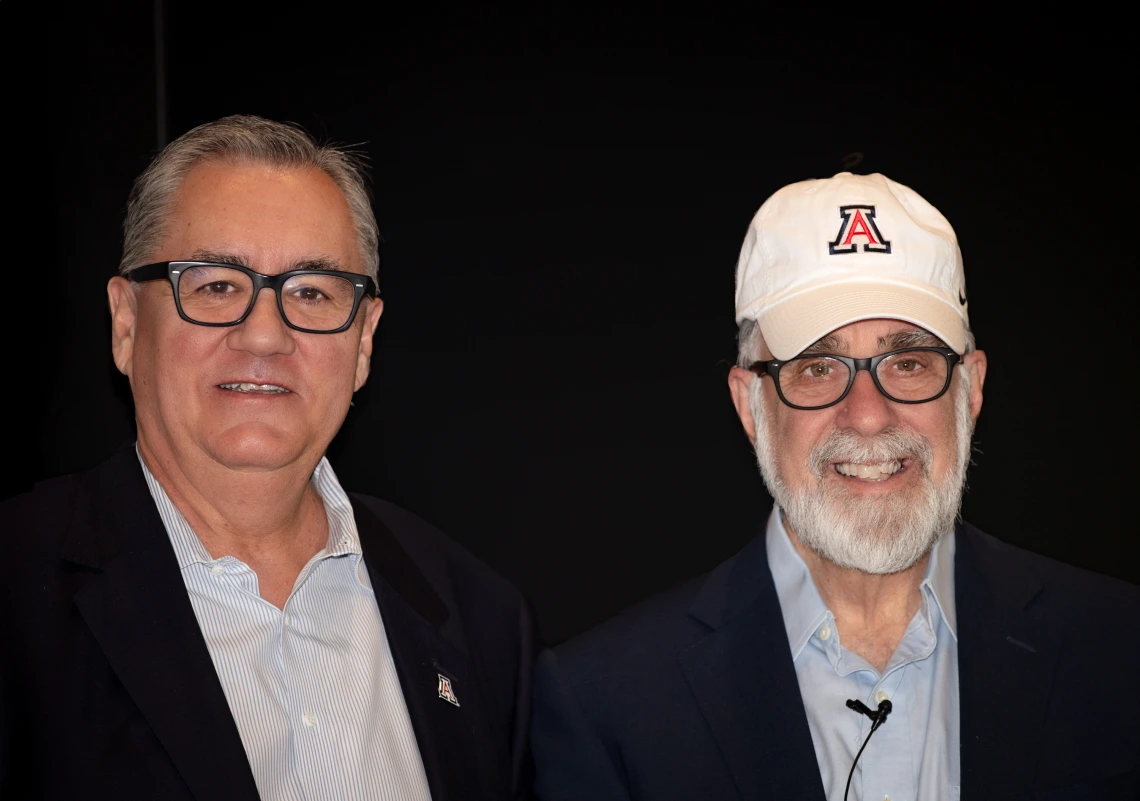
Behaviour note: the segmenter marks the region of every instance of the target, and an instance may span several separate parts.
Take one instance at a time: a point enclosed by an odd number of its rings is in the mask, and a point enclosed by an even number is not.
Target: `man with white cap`
[[[749,228],[737,269],[738,364],[728,376],[731,395],[776,505],[765,527],[742,551],[715,569],[539,657],[533,737],[538,793],[542,799],[956,799],[1069,798],[1130,799],[1140,798],[1140,593],[1136,588],[1014,549],[957,519],[988,362],[971,335],[962,259],[951,225],[913,190],[880,175],[842,175],[785,186],[764,203]]]

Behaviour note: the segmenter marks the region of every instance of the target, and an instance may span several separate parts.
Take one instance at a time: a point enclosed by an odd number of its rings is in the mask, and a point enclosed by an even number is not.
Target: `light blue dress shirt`
[[[243,562],[229,555],[211,556],[145,464],[141,467],[173,548],[192,605],[246,753],[261,798],[265,801],[430,801],[429,788],[409,716],[363,556],[351,504],[326,459],[322,458],[311,480],[327,511],[329,534],[327,545],[304,566],[282,610],[259,597],[257,575]]]
[[[841,801],[851,766],[872,725],[870,719],[845,707],[846,699],[858,699],[874,710],[882,699],[890,699],[894,709],[870,740],[856,767],[849,796],[852,801],[958,801],[960,794],[960,746],[957,647],[953,573],[955,541],[952,532],[935,545],[921,586],[922,602],[882,675],[861,657],[845,649],[833,615],[823,603],[806,564],[795,550],[783,526],[778,507],[770,516],[766,533],[768,559],[782,611],[800,689],[827,799]]]

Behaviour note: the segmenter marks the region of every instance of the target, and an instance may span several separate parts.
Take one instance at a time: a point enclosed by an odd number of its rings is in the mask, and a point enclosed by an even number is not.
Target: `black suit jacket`
[[[0,611],[4,616],[0,653],[0,797],[67,799],[195,799],[199,801],[253,801],[258,795],[246,755],[195,617],[171,547],[132,446],[90,472],[47,482],[0,506],[0,530],[9,571],[0,584]],[[371,498],[351,496],[361,543],[434,801],[519,798],[529,794],[528,727],[535,642],[531,616],[518,591],[427,523],[388,503]],[[451,678],[459,707],[438,697],[439,673]]]
[[[545,801],[641,799],[825,799],[824,792],[762,534],[713,572],[636,608],[577,639],[541,654],[536,671],[536,702],[532,733],[538,795]],[[957,531],[955,576],[959,655],[962,797],[968,801],[1029,799],[1119,801],[1140,799],[1140,589],[1018,550],[964,524]],[[841,707],[835,716],[855,714]]]

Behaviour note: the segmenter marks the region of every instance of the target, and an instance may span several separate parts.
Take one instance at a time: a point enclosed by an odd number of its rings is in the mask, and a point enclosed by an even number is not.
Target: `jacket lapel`
[[[959,527],[956,548],[955,575],[959,628],[959,664],[962,796],[980,799],[1028,799],[1038,769],[1039,745],[1059,649],[1056,639],[1044,623],[1034,619],[1027,608],[1044,589],[1039,578],[1002,555],[1004,545],[966,525]]]
[[[763,533],[734,558],[720,567],[707,580],[689,613],[713,629],[710,634],[688,649],[681,657],[681,668],[728,766],[742,799],[792,798],[824,800],[824,792],[777,597],[767,560]]]
[[[206,801],[257,800],[256,786],[238,733],[181,578],[174,554],[132,448],[124,450],[85,477],[78,509],[61,553],[63,559],[95,571],[74,596],[76,605],[111,666],[196,798]]]
[[[434,588],[391,531],[357,497],[352,500],[363,551],[423,763],[433,801],[451,801],[508,796],[500,774],[493,769],[498,759],[487,734],[486,713],[457,616],[452,615]],[[446,699],[443,678],[457,704]]]

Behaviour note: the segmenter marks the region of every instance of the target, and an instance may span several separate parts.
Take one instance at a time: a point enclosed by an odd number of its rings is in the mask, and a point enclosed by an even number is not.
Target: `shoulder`
[[[1016,702],[1021,685],[1034,695],[1036,711],[1021,724],[1036,720],[1034,739],[1023,742],[1038,743],[1045,781],[1125,774],[1136,769],[1140,740],[1134,721],[1140,716],[1140,693],[1136,689],[1137,664],[1140,660],[1140,587],[1006,544],[966,524],[959,529],[956,562],[956,604],[959,614],[959,663],[963,703],[972,705],[975,725],[980,719],[979,702],[1001,710]],[[1019,730],[1006,727],[1007,738]]]
[[[0,501],[0,518],[6,521],[43,523],[59,516],[60,509],[70,506],[79,482],[77,475],[66,475],[37,482],[31,490],[16,496]]]
[[[733,624],[735,619],[746,612],[764,615],[779,613],[768,565],[763,533],[750,538],[738,552],[709,571],[686,580],[629,608],[602,624],[556,647],[553,652],[563,669],[585,675],[622,670],[635,677],[643,674],[655,664],[674,663],[678,657],[717,630]]]
[[[966,524],[959,529],[956,572],[956,600],[961,635],[972,642],[970,631],[1011,631],[1013,626],[1044,643],[1054,643],[1060,656],[1058,677],[1064,686],[1088,681],[1094,673],[1100,689],[1132,686],[1140,653],[1140,587],[1083,569],[1004,543]],[[979,618],[997,617],[990,623]],[[1140,704],[1140,693],[1131,696]]]
[[[630,607],[603,623],[555,647],[553,651],[561,668],[566,674],[584,677],[606,675],[612,678],[618,671],[635,677],[651,666],[673,658],[709,633],[710,629],[690,614],[690,609],[708,578],[706,574],[688,580]]]
[[[41,553],[51,553],[54,557],[75,513],[81,484],[79,476],[69,475],[38,482],[30,491],[0,502],[0,531],[4,540],[5,552],[10,556],[26,559]]]
[[[536,663],[534,725],[536,756],[541,743],[553,737],[558,744],[554,751],[577,750],[597,747],[599,742],[616,751],[598,764],[618,763],[618,743],[646,742],[647,734],[637,735],[638,730],[659,725],[663,709],[667,708],[673,722],[689,718],[685,680],[679,660],[686,652],[708,635],[711,630],[688,613],[708,576],[691,579],[628,609],[598,626],[542,653]],[[556,733],[568,731],[593,732],[586,747],[578,743],[566,746]],[[670,699],[670,704],[662,705],[662,698]]]
[[[461,602],[480,603],[485,608],[507,606],[513,608],[526,605],[521,595],[512,583],[434,525],[415,514],[393,503],[368,495],[349,493],[354,505],[358,504],[374,515],[395,538],[400,546],[437,590],[441,589]]]
[[[985,580],[994,584],[1005,584],[1012,581],[1032,581],[1039,587],[1029,606],[1065,613],[1064,617],[1087,618],[1112,612],[1118,614],[1123,611],[1140,612],[1140,587],[1125,581],[1082,569],[1004,542],[967,523],[960,527],[959,553],[964,545],[972,554]]]

